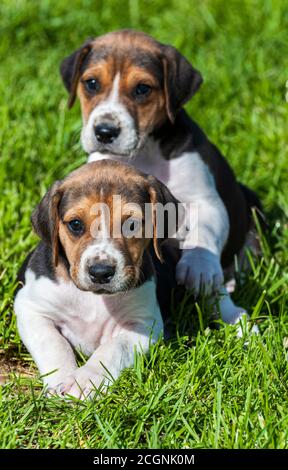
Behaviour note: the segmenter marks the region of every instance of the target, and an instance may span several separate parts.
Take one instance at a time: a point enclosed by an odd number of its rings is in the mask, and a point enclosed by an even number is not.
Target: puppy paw
[[[255,324],[251,327],[249,320],[249,316],[246,310],[239,306],[235,305],[225,287],[222,287],[220,291],[219,295],[211,299],[210,302],[213,306],[215,315],[220,317],[224,322],[231,325],[235,325],[237,329],[237,336],[240,338],[248,335],[252,333],[258,334],[259,332],[258,328]]]
[[[54,384],[47,384],[47,388],[46,393],[47,396],[57,396],[64,397],[67,392],[71,388],[74,383],[74,377],[71,373],[71,375],[64,376],[60,378],[58,382]]]
[[[193,290],[195,296],[197,296],[201,293],[208,295],[218,292],[223,284],[224,280],[222,268],[218,256],[206,249],[199,247],[197,247],[192,249],[184,250],[180,259],[176,267],[176,279],[178,284],[183,285],[188,289]]]
[[[246,337],[252,334],[259,334],[259,330],[256,324],[255,323],[252,327],[249,323],[249,316],[245,310],[238,307],[239,311],[238,317],[235,323],[237,330],[237,337],[239,338]]]
[[[102,386],[107,387],[108,381],[103,375],[101,371],[86,365],[84,365],[78,369],[72,374],[67,376],[55,387],[48,389],[49,394],[52,394],[68,398],[71,397],[83,400],[87,398],[91,399],[94,396],[98,389],[102,390]]]
[[[66,384],[67,380],[68,377],[72,377],[76,369],[72,369],[70,370],[53,373],[54,374],[44,376],[43,380],[44,382],[46,395],[48,396],[57,395],[64,395],[64,393],[62,393],[62,385]]]

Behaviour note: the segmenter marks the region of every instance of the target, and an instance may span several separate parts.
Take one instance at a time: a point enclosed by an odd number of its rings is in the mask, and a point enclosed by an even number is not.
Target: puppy
[[[156,177],[165,184],[179,201],[187,204],[187,211],[191,211],[192,224],[181,242],[183,250],[176,269],[176,280],[197,295],[201,292],[209,295],[216,292],[220,294],[220,308],[223,320],[229,323],[237,323],[246,311],[234,305],[223,285],[223,269],[231,270],[236,255],[243,251],[248,237],[257,252],[258,246],[251,218],[251,207],[261,207],[257,196],[249,189],[237,182],[232,170],[219,151],[208,139],[196,123],[189,118],[183,107],[198,90],[202,82],[201,74],[173,47],[162,44],[143,33],[130,30],[123,30],[88,40],[75,52],[64,59],[61,65],[61,74],[69,95],[69,107],[79,97],[82,111],[83,125],[81,137],[82,146],[89,155],[89,162],[107,158],[129,161],[139,169]]]
[[[157,204],[169,204],[177,210],[177,201],[163,184],[153,177],[145,175],[134,168],[116,161],[102,160],[98,162],[86,164],[61,181],[56,181],[33,212],[32,224],[41,241],[25,262],[19,275],[22,285],[15,297],[15,309],[20,336],[36,363],[50,393],[84,398],[93,395],[95,387],[106,386],[120,375],[121,370],[132,365],[135,351],[147,352],[149,345],[158,339],[164,329],[156,294],[155,274],[149,251],[150,242],[153,238],[153,247],[157,257],[161,258],[161,244],[168,235],[165,224],[161,236],[157,237],[158,223],[155,210]],[[78,368],[73,348],[79,349],[89,358],[84,366]],[[148,236],[145,230],[148,217]],[[175,218],[175,231],[178,222]]]

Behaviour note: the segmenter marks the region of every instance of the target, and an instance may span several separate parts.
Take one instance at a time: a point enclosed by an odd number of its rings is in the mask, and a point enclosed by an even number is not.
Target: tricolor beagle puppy
[[[15,309],[20,336],[36,363],[51,393],[82,398],[93,393],[102,383],[107,384],[118,377],[122,369],[133,364],[135,350],[146,352],[150,344],[158,339],[163,329],[163,324],[159,306],[157,301],[154,269],[148,249],[152,238],[156,255],[161,258],[160,241],[157,237],[157,222],[155,218],[155,205],[169,203],[177,209],[177,201],[163,184],[155,179],[140,172],[133,167],[115,161],[103,160],[84,165],[63,180],[55,182],[34,211],[32,217],[32,224],[41,241],[36,248],[27,258],[19,274],[22,285],[15,296]],[[84,366],[78,368],[73,349],[77,348],[90,357]],[[142,226],[148,217],[143,205],[147,203],[151,226],[147,237]],[[112,232],[120,223],[120,232]],[[161,241],[166,238],[165,226]],[[173,227],[177,230],[177,218]]]
[[[182,106],[195,94],[202,82],[201,74],[173,47],[162,44],[142,32],[123,30],[88,40],[70,56],[64,59],[61,65],[61,74],[65,85],[69,92],[70,108],[78,95],[81,104],[83,123],[81,139],[84,150],[89,154],[89,162],[107,158],[129,161],[139,169],[156,177],[166,185],[179,201],[189,204],[189,210],[195,211],[191,218],[194,222],[182,242],[183,251],[176,269],[177,282],[193,290],[197,294],[201,291],[209,294],[214,291],[222,293],[228,303],[222,312],[223,319],[231,324],[237,322],[244,311],[234,305],[223,286],[223,270],[233,265],[235,256],[239,254],[245,243],[251,226],[251,206],[261,207],[257,197],[253,192],[236,181],[232,170],[219,151],[207,138],[202,130],[186,113]]]

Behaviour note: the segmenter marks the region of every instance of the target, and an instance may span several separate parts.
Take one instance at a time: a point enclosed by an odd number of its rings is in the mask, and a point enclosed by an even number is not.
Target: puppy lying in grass
[[[154,177],[145,175],[133,167],[111,160],[102,161],[86,164],[61,181],[56,181],[33,212],[32,224],[41,241],[22,266],[19,276],[22,286],[16,294],[15,309],[20,336],[36,363],[50,393],[79,398],[91,397],[99,386],[106,386],[119,376],[120,372],[133,364],[135,350],[147,353],[150,343],[156,341],[162,333],[163,324],[156,293],[155,275],[149,249],[151,239],[157,257],[161,258],[160,242],[168,236],[164,226],[162,235],[157,236],[156,204],[169,204],[177,210],[177,201],[166,187]],[[83,367],[77,367],[74,348],[82,351],[89,358]]]

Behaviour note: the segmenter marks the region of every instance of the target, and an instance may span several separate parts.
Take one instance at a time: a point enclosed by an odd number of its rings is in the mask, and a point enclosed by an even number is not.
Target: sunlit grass
[[[9,362],[16,373],[5,386],[0,387],[0,448],[25,447],[186,447],[255,448],[288,446],[287,367],[288,330],[287,293],[288,236],[287,232],[288,196],[287,104],[285,100],[287,69],[284,65],[287,55],[288,10],[283,0],[223,1],[145,0],[121,2],[115,0],[91,1],[46,0],[39,2],[3,0],[0,7],[0,143],[1,147],[0,170],[0,312],[0,367]],[[123,373],[109,395],[96,401],[73,405],[56,398],[45,398],[35,369],[17,334],[12,305],[17,271],[29,251],[37,242],[30,225],[31,211],[50,184],[84,162],[86,158],[79,143],[81,124],[79,105],[68,111],[66,106],[67,96],[58,72],[60,60],[88,38],[108,31],[131,26],[146,31],[162,41],[171,43],[180,49],[204,75],[204,86],[186,108],[227,157],[240,180],[260,193],[270,225],[262,260],[251,260],[252,271],[238,285],[234,296],[237,303],[248,309],[261,331],[261,336],[251,338],[247,348],[231,327],[209,330],[202,305],[195,307],[191,299],[175,309],[182,314],[177,339],[165,344],[161,342],[153,347],[148,358],[137,356],[134,368]],[[189,337],[182,334],[188,325],[190,329]]]

